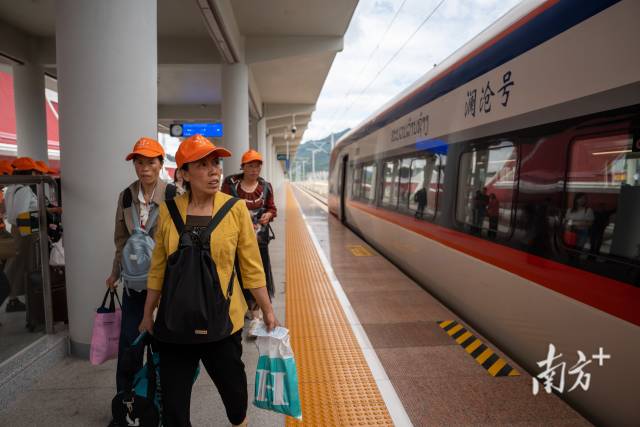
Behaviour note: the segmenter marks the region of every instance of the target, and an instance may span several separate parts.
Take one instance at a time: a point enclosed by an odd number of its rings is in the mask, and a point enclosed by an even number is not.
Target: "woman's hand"
[[[273,214],[270,212],[265,212],[261,217],[258,222],[263,225],[265,225],[269,223],[273,217]]]
[[[265,312],[263,310],[263,322],[264,322],[267,329],[267,331],[271,332],[277,326],[279,326],[279,323],[275,316],[274,312],[272,309]]]
[[[116,285],[117,279],[115,276],[111,275],[106,279],[106,286],[111,289],[113,290],[117,289],[117,283]]]
[[[144,316],[139,326],[139,332],[145,332],[145,331],[151,334],[153,333],[153,328],[154,322],[153,317],[145,316]]]

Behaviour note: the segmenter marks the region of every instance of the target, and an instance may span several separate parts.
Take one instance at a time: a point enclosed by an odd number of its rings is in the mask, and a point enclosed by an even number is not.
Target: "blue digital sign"
[[[200,134],[206,137],[223,137],[223,123],[183,123],[182,126],[182,137],[188,137],[196,134]]]

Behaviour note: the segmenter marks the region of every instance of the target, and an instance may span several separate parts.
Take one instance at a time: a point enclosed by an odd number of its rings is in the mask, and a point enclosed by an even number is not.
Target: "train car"
[[[555,348],[552,389],[598,425],[637,425],[640,421],[640,367],[637,362],[640,351],[640,57],[638,53],[640,4],[637,0],[540,0],[521,3],[342,138],[331,153],[328,202],[330,211],[471,325],[490,339],[534,376],[542,380],[551,345]],[[419,207],[426,193],[426,206]]]

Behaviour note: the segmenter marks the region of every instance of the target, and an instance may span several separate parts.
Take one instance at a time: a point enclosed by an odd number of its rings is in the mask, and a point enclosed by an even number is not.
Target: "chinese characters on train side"
[[[477,89],[468,90],[466,94],[465,111],[464,115],[466,117],[470,116],[475,117],[477,112],[487,114],[492,111],[492,97],[497,96],[493,89],[491,87],[491,83],[488,79],[485,86],[479,90]],[[502,86],[498,89],[498,93],[501,98],[500,103],[503,107],[507,107],[508,105],[511,90],[515,83],[511,78],[512,76],[512,71],[507,71],[502,77]],[[478,100],[478,92],[480,92],[480,97]]]
[[[560,361],[564,354],[556,354],[556,347],[550,343],[546,359],[536,363],[541,368],[545,368],[542,372],[532,379],[532,391],[535,396],[539,393],[540,383],[542,381],[545,391],[549,394],[555,390],[559,393],[563,393],[565,388],[565,375],[567,372],[567,362]],[[604,365],[604,361],[611,358],[611,354],[605,354],[601,346],[596,354],[591,355],[591,359],[588,360],[583,352],[578,350],[578,360],[575,365],[568,369],[568,374],[577,377],[572,387],[567,390],[569,393],[579,387],[586,391],[589,389],[591,378],[591,373],[585,372],[585,368],[595,360],[600,367]]]

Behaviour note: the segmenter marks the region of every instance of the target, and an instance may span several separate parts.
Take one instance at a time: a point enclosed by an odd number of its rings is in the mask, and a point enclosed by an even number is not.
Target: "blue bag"
[[[160,376],[160,355],[152,349],[152,337],[146,332],[142,332],[127,350],[123,360],[122,367],[125,371],[131,371],[131,366],[135,366],[134,362],[141,352],[146,353],[146,364],[135,373],[132,384],[124,390],[119,392],[112,401],[112,411],[113,419],[120,425],[125,426],[154,427],[162,425],[161,385]],[[199,365],[192,381],[195,382],[200,372]]]
[[[296,365],[292,349],[289,342],[289,330],[282,327],[277,327],[271,332],[266,332],[266,327],[262,324],[256,328],[255,332],[259,355],[256,373],[254,399],[253,403],[256,407],[284,414],[302,420],[301,406],[299,397]]]

